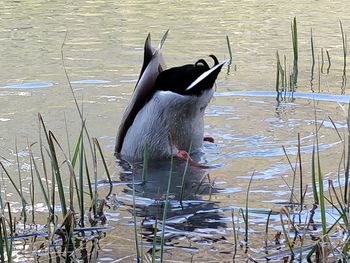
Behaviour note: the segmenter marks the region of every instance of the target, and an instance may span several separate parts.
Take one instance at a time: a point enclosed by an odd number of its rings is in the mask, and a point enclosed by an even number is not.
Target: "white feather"
[[[192,82],[190,86],[186,88],[186,91],[190,90],[192,88],[207,77],[214,71],[218,68],[222,66],[223,65],[229,61],[227,60],[226,60],[214,66],[210,69],[203,73],[193,82]]]

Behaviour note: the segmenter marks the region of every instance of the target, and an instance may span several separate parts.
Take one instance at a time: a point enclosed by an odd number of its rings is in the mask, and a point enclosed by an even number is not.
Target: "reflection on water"
[[[207,109],[205,132],[216,139],[215,144],[205,144],[202,160],[213,168],[208,170],[189,168],[182,186],[184,163],[176,163],[173,168],[166,227],[167,251],[166,260],[177,260],[203,262],[232,260],[233,246],[232,212],[242,241],[243,220],[239,210],[245,207],[247,185],[251,174],[255,171],[249,199],[251,230],[251,253],[261,254],[261,238],[268,211],[272,208],[276,213],[290,198],[291,170],[283,150],[284,145],[291,160],[296,160],[298,132],[302,143],[301,148],[305,171],[309,171],[315,128],[315,110],[317,114],[317,123],[323,124],[320,130],[320,151],[325,177],[343,185],[345,181],[337,179],[338,163],[333,160],[340,160],[341,145],[333,123],[342,135],[346,129],[346,120],[342,105],[350,100],[349,96],[338,96],[344,83],[344,71],[341,33],[339,29],[339,18],[346,33],[350,28],[349,1],[222,1],[215,3],[211,1],[153,1],[62,1],[5,1],[2,6],[0,25],[1,80],[0,89],[0,158],[12,174],[18,172],[13,148],[16,140],[20,149],[29,143],[38,141],[37,126],[37,112],[41,113],[57,138],[66,138],[66,125],[71,142],[80,135],[81,123],[62,67],[61,46],[67,31],[64,53],[65,65],[79,104],[83,106],[90,134],[99,139],[116,182],[113,191],[121,206],[105,214],[116,231],[110,231],[100,242],[98,261],[133,261],[135,257],[133,223],[132,174],[135,178],[136,207],[135,212],[144,240],[152,241],[154,221],[161,222],[170,168],[168,163],[150,165],[146,182],[142,185],[142,166],[128,167],[116,166],[113,154],[116,129],[133,90],[142,61],[142,46],[149,31],[156,40],[166,29],[170,29],[169,38],[164,47],[168,66],[182,65],[214,53],[221,59],[229,58],[225,36],[229,35],[233,54],[232,68],[218,77],[216,96]],[[298,92],[294,93],[293,100],[277,103],[274,93],[276,50],[287,56],[287,61],[291,61],[290,22],[296,15],[298,20],[299,58]],[[322,47],[330,53],[332,69],[318,75],[313,67],[310,46],[310,31],[313,27],[314,50],[317,57]],[[25,193],[29,195],[30,173],[28,156],[19,156],[23,166],[23,182]],[[6,176],[1,182],[7,198],[18,207],[18,198]],[[279,231],[279,215],[272,214],[270,225]],[[319,78],[321,94],[308,94],[311,89],[318,90]],[[304,182],[310,182],[310,172],[304,172]],[[63,140],[62,147],[69,152],[68,143]],[[310,82],[310,74],[314,75],[313,85]],[[101,184],[99,190],[105,191],[105,185]],[[99,177],[106,177],[99,169]],[[180,203],[181,189],[184,197]],[[35,201],[43,200],[39,195]]]
[[[161,228],[165,202],[169,180],[170,181],[168,210],[166,214],[165,230],[166,246],[175,246],[179,239],[183,237],[190,238],[196,237],[197,239],[201,238],[207,242],[215,242],[217,236],[208,234],[226,226],[222,221],[222,217],[218,212],[219,204],[211,199],[211,195],[221,191],[214,186],[214,182],[210,179],[210,171],[190,166],[187,167],[185,162],[177,160],[171,165],[170,160],[157,163],[153,163],[148,166],[147,180],[142,184],[143,166],[134,166],[131,170],[127,167],[121,174],[121,180],[129,182],[128,187],[123,189],[126,198],[123,200],[123,204],[130,207],[130,211],[133,211],[132,197],[133,193],[132,176],[136,182],[134,185],[135,197],[135,210],[136,216],[142,220],[141,226],[146,232],[141,231],[150,239],[154,232],[154,222],[158,221],[158,230]]]
[[[29,82],[31,83],[26,83],[10,84],[4,87],[1,88],[6,89],[31,89],[42,88],[46,88],[54,86],[54,84],[53,83],[41,82]]]
[[[133,223],[135,215],[138,232],[142,237],[144,248],[152,248],[155,226],[157,222],[157,248],[159,249],[159,238],[163,227],[162,221],[169,178],[171,174],[168,209],[164,226],[165,236],[166,258],[171,257],[177,252],[184,253],[187,262],[194,252],[196,257],[206,251],[206,258],[222,259],[232,257],[235,241],[233,237],[233,221],[242,242],[244,235],[244,222],[242,212],[245,208],[246,192],[252,171],[255,171],[249,196],[249,230],[252,248],[261,247],[259,236],[263,233],[268,211],[272,209],[276,213],[270,216],[270,225],[273,230],[280,231],[279,211],[284,206],[290,203],[292,178],[292,170],[281,146],[286,148],[286,153],[292,161],[297,154],[297,134],[301,131],[301,151],[306,168],[309,164],[313,147],[315,123],[314,118],[315,110],[313,101],[298,98],[292,103],[277,103],[273,97],[260,96],[256,94],[252,97],[248,95],[233,93],[215,97],[215,105],[209,106],[206,127],[207,132],[216,139],[215,143],[205,143],[202,155],[193,157],[209,165],[211,169],[186,168],[186,163],[174,159],[174,165],[170,168],[170,161],[149,164],[145,181],[143,176],[144,167],[140,164],[130,165],[120,162],[111,166],[115,169],[113,194],[116,199],[116,206],[111,206],[106,214],[109,223],[116,230],[110,230],[102,240],[105,249],[98,253],[103,258],[120,259],[124,257],[131,257],[135,247]],[[340,141],[332,122],[320,120],[330,115],[340,132],[347,127],[339,105],[332,102],[332,96],[329,102],[315,101],[319,124],[322,123],[319,148],[326,178],[337,180],[335,184],[344,186],[344,180],[338,180],[334,168],[334,156],[339,155]],[[22,171],[30,173],[30,167],[27,163],[28,150],[19,150],[19,157],[24,163]],[[13,170],[16,165],[14,156],[7,159],[6,167]],[[100,180],[98,188],[102,191],[107,190],[106,180]],[[282,249],[281,244],[270,249],[270,254]],[[307,167],[304,180],[310,182],[310,171]],[[215,124],[218,120],[224,122],[223,127]],[[311,199],[313,193],[309,192],[305,195]],[[124,243],[117,246],[114,240]],[[135,191],[135,206],[132,198]],[[314,220],[320,220],[317,213]],[[244,249],[238,253],[244,256]],[[30,179],[24,179],[25,184]]]

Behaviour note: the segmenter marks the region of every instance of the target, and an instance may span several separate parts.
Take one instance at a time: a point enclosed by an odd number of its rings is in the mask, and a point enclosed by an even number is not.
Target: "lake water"
[[[66,151],[67,147],[65,121],[72,144],[79,136],[81,124],[62,64],[61,48],[67,33],[63,49],[65,66],[79,104],[83,104],[84,114],[90,135],[98,138],[105,154],[116,185],[113,190],[122,206],[108,213],[108,224],[114,228],[100,241],[99,262],[126,262],[135,260],[135,247],[132,208],[132,185],[123,182],[130,179],[130,171],[140,180],[140,169],[129,170],[117,164],[113,152],[117,127],[130,98],[138,76],[143,57],[143,43],[149,31],[155,44],[166,30],[171,29],[162,51],[168,67],[194,62],[213,53],[221,60],[229,58],[225,35],[230,37],[233,59],[230,69],[224,68],[218,78],[216,93],[206,113],[205,133],[216,139],[215,144],[205,143],[202,161],[213,167],[207,170],[190,169],[186,183],[185,198],[181,208],[179,197],[183,164],[179,163],[174,171],[167,225],[165,258],[172,261],[194,262],[231,260],[234,246],[231,213],[244,207],[249,180],[254,172],[249,198],[249,206],[252,210],[251,249],[249,253],[258,258],[262,244],[263,231],[269,209],[278,212],[290,198],[290,191],[286,183],[292,184],[292,171],[283,150],[284,146],[293,164],[296,158],[298,133],[300,137],[305,184],[311,184],[310,167],[315,128],[315,111],[319,124],[323,122],[319,141],[323,171],[326,179],[336,179],[343,146],[331,121],[333,120],[342,135],[346,130],[347,96],[331,96],[341,94],[343,67],[343,52],[339,18],[346,33],[350,30],[349,2],[343,1],[199,1],[71,1],[7,1],[2,4],[0,19],[0,106],[0,157],[6,158],[6,166],[11,174],[17,174],[15,147],[17,142],[23,176],[23,184],[27,191],[30,180],[28,167],[27,142],[36,142],[39,138],[38,111],[42,114],[47,126],[52,129]],[[168,166],[150,167],[149,183],[143,186],[136,185],[136,209],[138,228],[142,229],[144,251],[149,250],[154,219],[161,219],[161,205],[168,180]],[[290,22],[297,15],[299,47],[299,71],[298,90],[293,99],[277,103],[274,92],[276,76],[276,51],[287,58],[287,67],[292,68],[292,49]],[[324,48],[324,68],[328,67],[325,51],[329,51],[331,62],[329,74],[325,71],[318,77],[317,64],[312,87],[323,94],[315,96],[311,91],[311,58],[310,35],[311,26],[313,30],[316,59],[321,59],[321,48]],[[17,198],[6,177],[3,181],[7,197],[16,206]],[[34,255],[27,253],[16,253],[16,259],[32,260]],[[279,216],[271,216],[271,226],[279,232]],[[247,257],[239,247],[239,258]],[[108,192],[101,183],[101,193]],[[312,194],[308,189],[309,205]],[[100,179],[105,179],[102,169]]]

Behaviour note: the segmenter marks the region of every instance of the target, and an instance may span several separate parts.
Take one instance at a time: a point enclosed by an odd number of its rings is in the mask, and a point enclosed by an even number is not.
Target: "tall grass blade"
[[[271,208],[270,210],[266,221],[265,230],[265,246],[267,250],[268,244],[268,239],[269,225],[270,219],[272,212]]]
[[[279,101],[280,101],[280,87],[279,89],[280,85],[280,60],[278,51],[276,51],[276,57],[277,61],[276,66],[276,84],[275,86],[277,94],[276,100]]]
[[[97,171],[97,158],[96,145],[94,142],[93,149],[93,153],[92,153],[94,165],[93,164],[94,180],[94,199],[93,206],[96,209],[97,199],[98,201],[97,182],[98,184],[97,179],[98,178]],[[94,210],[94,216],[96,217],[97,213],[96,215],[96,211],[98,210]]]
[[[311,169],[312,185],[314,201],[315,204],[319,204],[318,192],[317,187],[316,172],[315,155],[315,143],[313,146],[312,154]]]
[[[158,224],[158,220],[156,217],[154,228],[153,234],[152,251],[152,255],[151,253],[152,259],[152,263],[155,263],[156,261],[156,250],[157,240]]]
[[[189,163],[189,159],[191,158],[187,158],[186,161],[185,167],[183,173],[181,183],[180,200],[180,204],[183,209],[183,204],[182,200],[183,201],[185,186],[185,180],[188,168]],[[191,140],[190,145],[188,151],[188,153],[191,153],[192,149],[192,142]]]
[[[85,213],[84,208],[84,167],[84,142],[83,137],[80,141],[80,145],[79,164],[79,189],[78,187],[80,194],[80,226],[83,227],[84,227],[84,217]],[[82,124],[82,131],[85,123],[85,121],[83,121]]]
[[[169,195],[171,183],[172,176],[173,170],[173,156],[171,156],[170,163],[170,167],[168,183],[167,189],[165,202],[163,211],[162,226],[161,242],[160,255],[160,262],[164,262],[164,246],[165,238],[164,240],[165,234],[166,219],[167,215],[168,207]]]
[[[51,162],[53,167],[59,195],[60,201],[63,216],[64,218],[67,214],[67,208],[65,198],[64,190],[64,186],[62,181],[61,172],[59,166],[55,148],[54,143],[55,138],[53,134],[50,130],[49,132],[49,138],[48,136],[49,141],[48,142],[51,155]]]
[[[187,174],[189,162],[189,158],[187,158],[185,166],[182,177],[181,185],[180,198],[180,204],[183,209],[183,202],[185,186],[185,179]]]
[[[84,122],[84,119],[82,110],[80,108],[75,95],[70,79],[68,73],[66,69],[64,58],[64,48],[66,40],[67,40],[68,33],[66,30],[65,35],[65,36],[61,46],[61,58],[62,64],[67,81],[72,95],[74,100],[75,105],[80,117],[81,121]],[[86,133],[90,148],[91,153],[93,153],[93,142],[91,141],[89,133],[87,128],[85,124],[84,127],[84,129]]]
[[[1,161],[0,160],[0,165],[3,170],[9,179],[11,183],[20,197],[22,202],[22,204],[27,204],[27,203],[22,193],[18,188],[16,184],[13,180],[11,176],[10,175]]]
[[[2,194],[4,193],[4,196],[6,196],[6,193],[4,187],[5,189],[4,184],[5,186],[4,181],[3,172],[4,171],[0,170],[1,181],[0,186],[0,213],[3,213],[4,211],[4,206]]]
[[[232,57],[233,59],[232,52],[230,42],[229,37],[230,36],[226,35],[226,39],[228,48],[229,54],[230,59],[228,65],[230,66],[232,63]]]
[[[343,69],[342,80],[342,84],[341,88],[342,94],[345,94],[345,91],[347,79],[346,73],[347,61],[347,36],[345,32],[344,34],[343,26],[341,20],[339,20],[341,32],[342,38],[343,56]]]
[[[49,186],[48,173],[46,165],[46,159],[44,153],[44,147],[42,139],[42,129],[44,129],[44,132],[47,139],[46,129],[45,125],[41,116],[39,112],[38,116],[39,122],[39,140],[40,154],[42,162],[42,166],[45,178],[46,186],[46,190],[47,196],[50,196],[50,190]],[[52,207],[52,216],[53,214],[54,209]],[[33,153],[32,155],[32,160],[33,158]],[[41,182],[41,178],[40,181],[38,182]],[[34,163],[36,162],[34,161],[33,161]],[[46,203],[49,204],[49,203],[50,202]],[[43,188],[42,190],[44,191]],[[53,187],[52,189],[54,189]],[[37,174],[38,176],[38,173]],[[40,176],[39,177],[40,179]]]
[[[249,228],[249,213],[248,209],[249,205],[248,206],[249,201],[249,197],[250,189],[253,177],[254,177],[255,171],[252,174],[248,184],[247,193],[246,191],[245,208],[245,213],[244,217],[245,225],[245,237],[244,242],[245,240],[246,245],[248,245],[248,241],[249,231],[248,226]]]
[[[21,170],[19,161],[19,157],[17,145],[17,138],[15,141],[16,158],[18,173],[19,184],[19,188],[21,195],[19,196],[23,196],[23,190],[22,181]],[[23,198],[21,200],[22,207],[21,216],[23,216],[23,220],[24,224],[26,223],[27,219],[26,211],[26,207],[27,203],[25,202]]]
[[[73,154],[73,158],[71,160],[70,158],[73,167],[75,167],[76,163],[77,160],[79,155],[81,143],[83,136],[83,128],[82,128],[79,135],[77,142],[75,146]],[[84,127],[85,125],[85,121],[83,125]]]
[[[320,157],[319,150],[318,131],[317,122],[317,118],[315,104],[315,100],[314,103],[314,111],[315,117],[314,115],[315,121],[315,136],[316,144],[317,164],[317,170],[318,182],[319,190],[318,188],[319,196],[319,201],[321,213],[321,220],[323,237],[325,237],[325,236],[327,232],[327,226],[326,215],[324,197],[323,178],[323,174],[322,174]],[[325,239],[322,240],[325,241]]]
[[[302,168],[301,151],[301,146],[300,137],[300,133],[298,133],[298,152],[299,168],[299,173],[300,189],[300,207],[302,211],[303,203],[303,177]]]
[[[2,232],[0,237],[2,240],[3,245],[2,248],[5,248],[7,260],[1,261],[2,262],[6,262],[11,263],[13,262],[12,257],[12,249],[13,251],[12,242],[12,238],[10,238],[8,237],[7,232],[6,221],[4,217],[2,215],[0,218],[0,226],[1,232]],[[11,228],[11,221],[9,224]],[[3,258],[5,258],[3,252]],[[12,237],[12,233],[11,236]]]
[[[87,179],[88,189],[89,189],[90,201],[92,202],[92,206],[93,212],[94,217],[96,217],[96,200],[98,200],[94,197],[94,193],[92,187],[92,183],[88,166],[88,160],[86,158],[86,154],[84,154],[85,166],[85,170]]]
[[[35,189],[34,176],[33,165],[31,157],[29,155],[30,171],[31,182],[29,187],[30,191],[30,196],[32,208],[32,224],[35,224],[34,216],[35,210]],[[27,141],[28,147],[28,152],[30,148],[30,147],[28,139]]]
[[[292,81],[292,91],[294,92],[297,87],[298,77],[298,41],[297,22],[296,18],[295,16],[291,25],[292,37],[293,55],[293,62]]]
[[[331,66],[331,60],[330,55],[328,50],[326,50],[327,59],[328,61],[327,74],[329,74]]]
[[[310,37],[311,43],[311,49],[312,61],[311,72],[311,76],[310,83],[312,93],[314,91],[313,88],[314,73],[315,61],[315,55],[314,46],[313,35],[313,31],[311,27],[311,39]]]
[[[234,262],[237,252],[237,241],[236,226],[234,220],[234,210],[233,208],[231,213],[232,225],[233,229],[234,243],[234,250],[232,258]]]
[[[318,53],[318,91],[320,94],[321,90],[321,76],[320,61],[320,57]]]
[[[67,144],[68,152],[69,160],[72,160],[71,157],[70,139],[69,138],[68,127],[66,117],[65,111],[64,113],[64,118],[65,128],[66,136]]]
[[[282,176],[283,181],[287,184],[287,185],[291,192],[290,201],[290,203],[294,203],[294,200],[298,200],[294,193],[296,177],[296,167],[293,167],[293,166],[288,155],[286,150],[284,146],[282,146],[282,148],[290,166],[293,172],[292,186],[290,189],[290,187],[284,179]],[[295,201],[297,202],[299,201]],[[293,198],[294,196],[294,199]]]
[[[323,75],[324,71],[324,69],[323,71],[324,67],[324,51],[322,47],[321,50],[321,72]]]
[[[288,220],[289,225],[290,224],[293,225],[290,217],[289,212],[287,208],[283,207],[281,210],[280,215],[280,220],[284,236],[287,244],[290,251],[291,258],[291,262],[293,262],[294,256],[294,251],[293,246],[294,248],[294,244],[290,239],[289,232],[286,228],[283,219],[283,215],[284,213]]]
[[[349,202],[348,198],[349,192],[349,182],[350,164],[350,103],[348,106],[348,115],[347,124],[348,128],[347,141],[347,151],[346,162],[345,173],[344,194],[344,201],[347,205]]]
[[[6,239],[5,237],[5,233],[2,226],[3,225],[2,221],[3,223],[3,216],[1,216],[0,219],[0,262],[5,262],[5,249],[4,251]]]
[[[347,229],[348,232],[350,227],[349,223],[348,216],[347,217],[346,207],[344,207],[342,201],[338,195],[336,190],[335,188],[332,180],[329,180],[330,188],[331,188],[336,199],[338,204],[338,206],[337,206],[332,202],[331,201],[329,202],[338,212],[343,220],[344,224]]]
[[[136,219],[137,221],[136,215],[136,211],[135,194],[135,176],[133,173],[132,180],[132,185],[133,203],[133,212],[134,230],[135,246],[137,258],[137,262],[141,262],[141,257],[139,247],[138,237],[137,230],[137,226]]]
[[[97,139],[98,138],[93,138],[93,141],[97,148],[99,152],[102,159],[102,160],[104,167],[109,183],[110,186],[108,194],[107,193],[106,198],[108,198],[112,192],[113,186],[112,180],[108,169],[107,164],[105,160],[104,156],[99,143]]]

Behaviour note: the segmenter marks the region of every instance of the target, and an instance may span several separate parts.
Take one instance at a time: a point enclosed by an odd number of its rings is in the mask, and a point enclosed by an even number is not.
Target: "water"
[[[71,146],[78,139],[81,125],[62,65],[61,47],[67,32],[63,50],[66,69],[79,103],[83,105],[90,134],[99,139],[115,181],[114,191],[121,206],[107,213],[108,223],[115,229],[107,231],[107,235],[99,241],[100,249],[97,257],[101,261],[132,261],[135,257],[132,209],[132,188],[129,181],[131,171],[139,181],[141,177],[139,169],[132,171],[116,164],[113,153],[117,126],[134,88],[142,61],[142,48],[145,37],[151,31],[153,42],[157,41],[166,30],[171,29],[163,53],[168,67],[192,62],[213,53],[221,60],[228,57],[225,35],[230,37],[233,54],[233,64],[229,71],[226,67],[218,78],[216,94],[206,113],[206,133],[216,139],[215,144],[205,143],[202,160],[213,168],[206,170],[190,169],[186,184],[182,208],[179,202],[181,179],[184,167],[181,163],[174,168],[171,187],[170,206],[166,227],[167,252],[165,257],[170,260],[214,261],[231,259],[233,251],[232,210],[238,215],[238,210],[245,206],[246,190],[253,171],[254,175],[249,198],[249,206],[252,210],[251,224],[251,252],[255,257],[261,252],[263,231],[269,209],[277,211],[289,200],[292,171],[282,148],[283,145],[294,164],[297,151],[297,137],[300,132],[305,184],[310,182],[310,165],[315,129],[315,108],[318,124],[323,123],[320,133],[320,146],[323,171],[326,179],[338,180],[336,173],[341,156],[342,146],[331,121],[335,123],[341,135],[345,133],[348,96],[339,96],[342,79],[342,46],[339,22],[341,18],[346,32],[350,26],[349,3],[342,1],[314,1],[293,3],[289,1],[221,1],[215,4],[211,1],[192,2],[86,1],[8,1],[2,5],[0,20],[0,76],[0,156],[6,158],[4,164],[11,174],[17,174],[15,151],[16,140],[19,149],[25,194],[29,195],[30,169],[28,165],[27,140],[31,143],[39,141],[37,113],[41,113],[49,129],[53,130],[67,153],[65,121],[67,125]],[[145,186],[135,185],[137,225],[142,231],[145,250],[149,249],[154,220],[162,218],[161,209],[169,173],[167,164],[150,169],[148,181]],[[298,20],[299,46],[299,88],[292,101],[277,103],[274,96],[276,50],[286,55],[288,64],[292,66],[292,48],[289,24],[295,15]],[[310,31],[313,27],[316,52],[322,47],[330,52],[332,63],[330,73],[321,75],[321,94],[310,94],[310,74],[311,68]],[[19,207],[18,198],[5,177],[7,198]],[[276,231],[280,230],[279,216],[273,216],[270,224]],[[33,259],[33,255],[17,253],[16,258]],[[102,181],[99,189],[102,194],[109,191]],[[314,88],[318,89],[317,74],[314,80]],[[101,170],[101,180],[106,178]]]

